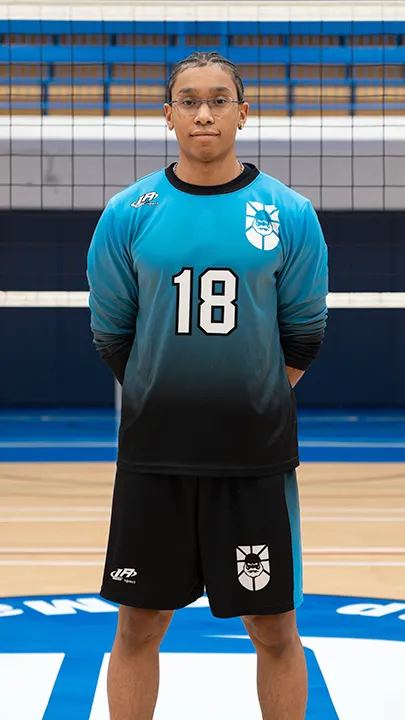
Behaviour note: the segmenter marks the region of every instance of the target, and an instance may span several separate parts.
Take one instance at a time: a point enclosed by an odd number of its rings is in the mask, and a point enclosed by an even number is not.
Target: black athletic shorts
[[[184,607],[201,597],[206,589],[212,613],[222,618],[246,615],[283,613],[298,607],[302,601],[302,567],[299,504],[295,470],[277,476],[252,478],[222,478],[141,474],[118,470],[115,483],[110,531],[101,596],[122,605],[151,609],[168,610]]]

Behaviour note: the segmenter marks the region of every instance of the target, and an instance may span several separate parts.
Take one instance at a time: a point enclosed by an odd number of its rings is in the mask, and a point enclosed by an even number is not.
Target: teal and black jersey
[[[318,220],[309,200],[249,164],[241,176],[228,184],[214,187],[193,186],[178,179],[171,167],[146,176],[111,199],[99,220],[88,253],[88,278],[90,290],[91,326],[96,346],[123,386],[122,414],[119,437],[118,466],[123,469],[154,473],[226,476],[254,476],[278,473],[298,466],[297,431],[295,399],[286,372],[286,365],[305,370],[318,353],[326,323],[327,251]]]

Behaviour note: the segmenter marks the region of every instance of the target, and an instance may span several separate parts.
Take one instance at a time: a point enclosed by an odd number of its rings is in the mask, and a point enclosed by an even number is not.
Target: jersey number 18
[[[238,278],[233,271],[227,268],[208,268],[198,276],[199,301],[197,327],[207,335],[228,335],[236,329],[238,320]],[[176,334],[190,335],[192,331],[192,317],[193,305],[192,301],[194,274],[194,268],[183,268],[177,275],[172,276],[172,284],[177,287]]]

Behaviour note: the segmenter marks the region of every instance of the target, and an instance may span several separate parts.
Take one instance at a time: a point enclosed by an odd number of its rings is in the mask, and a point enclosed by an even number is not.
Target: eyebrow
[[[186,94],[197,93],[198,89],[190,87],[186,88],[183,88],[178,91],[178,94]],[[222,92],[226,91],[230,93],[231,93],[231,91],[228,87],[222,86],[218,86],[220,87],[216,87],[210,88],[210,92]]]

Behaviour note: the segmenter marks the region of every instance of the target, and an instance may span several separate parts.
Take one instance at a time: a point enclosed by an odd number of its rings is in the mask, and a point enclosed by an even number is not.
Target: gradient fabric
[[[296,406],[286,371],[286,363],[305,370],[316,354],[326,325],[327,252],[319,222],[309,201],[273,178],[248,165],[240,179],[216,188],[198,187],[176,180],[172,168],[151,174],[111,198],[97,225],[88,254],[91,320],[95,344],[113,370],[114,358],[126,357],[122,370],[123,394],[118,463],[123,469],[147,472],[225,476],[260,476],[279,473],[298,466]]]

